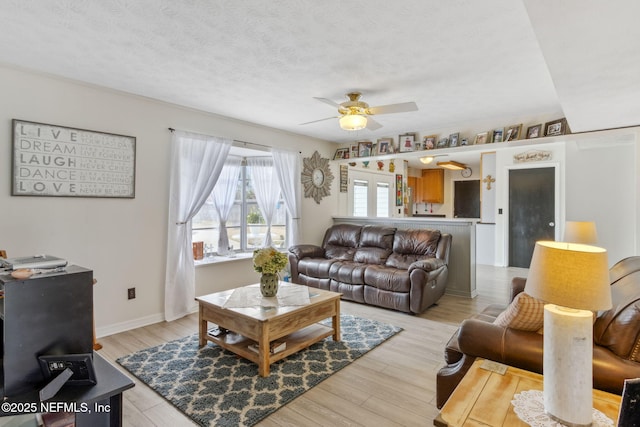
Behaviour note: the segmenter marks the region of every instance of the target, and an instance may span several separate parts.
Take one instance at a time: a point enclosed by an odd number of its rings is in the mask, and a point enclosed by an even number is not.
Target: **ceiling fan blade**
[[[305,125],[319,122],[334,119],[339,118],[339,116],[332,116],[334,117],[330,117],[322,119],[312,121],[303,123],[299,124],[301,125]]]
[[[418,108],[415,102],[407,102],[405,103],[391,104],[387,105],[372,107],[368,108],[368,113],[373,115],[382,114],[398,113],[403,112],[417,111]]]
[[[340,107],[340,104],[337,103],[331,100],[326,98],[315,97],[313,98],[321,102],[325,103],[334,107]]]
[[[379,129],[384,126],[379,123],[371,118],[372,117],[367,117],[367,123],[366,128],[369,130],[373,131]]]

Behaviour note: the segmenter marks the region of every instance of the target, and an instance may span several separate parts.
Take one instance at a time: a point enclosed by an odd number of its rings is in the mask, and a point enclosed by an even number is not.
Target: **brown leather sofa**
[[[593,359],[593,388],[621,395],[625,378],[640,378],[640,256],[635,256],[621,260],[610,269],[610,279],[613,305],[610,310],[597,313],[593,333],[594,340]],[[488,359],[541,374],[543,365],[543,334],[507,328],[492,323],[506,307],[497,305],[490,305],[484,311],[473,318],[465,320],[446,346],[445,353],[446,365],[437,373],[437,407],[441,408],[474,361],[476,357]],[[526,278],[514,278],[512,282],[511,300],[524,289]]]
[[[292,282],[318,288],[343,293],[343,299],[411,313],[422,313],[445,293],[451,238],[451,234],[442,234],[437,230],[422,229],[402,230],[391,227],[366,225],[336,224],[326,231],[322,245],[298,245],[288,248]]]

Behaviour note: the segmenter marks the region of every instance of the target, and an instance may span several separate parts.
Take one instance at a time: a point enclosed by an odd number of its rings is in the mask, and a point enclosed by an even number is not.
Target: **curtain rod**
[[[250,142],[239,140],[233,139],[234,144],[235,143],[245,145],[243,146],[249,145],[270,149],[274,148],[273,147],[261,144]],[[168,130],[173,133],[176,129],[169,127]],[[300,150],[299,153],[301,153]]]

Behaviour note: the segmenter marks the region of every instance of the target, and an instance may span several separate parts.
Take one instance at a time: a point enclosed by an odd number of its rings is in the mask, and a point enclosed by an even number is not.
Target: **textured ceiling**
[[[354,135],[339,128],[337,119],[301,126],[301,123],[337,115],[335,109],[312,98],[323,97],[342,103],[346,92],[359,89],[370,106],[415,101],[420,111],[376,116],[383,129],[365,134],[372,138],[453,126],[473,121],[562,112],[563,108],[523,1],[505,0],[408,0],[391,3],[387,0],[319,1],[291,0],[272,1],[164,0],[3,0],[0,4],[0,63],[56,75],[335,142],[353,141]],[[576,86],[569,83],[564,102],[571,105]],[[552,58],[563,47],[547,46]],[[571,64],[555,64],[561,72]],[[577,8],[582,2],[567,0]]]

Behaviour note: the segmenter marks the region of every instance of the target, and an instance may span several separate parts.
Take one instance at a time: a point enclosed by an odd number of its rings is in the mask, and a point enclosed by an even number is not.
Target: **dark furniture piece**
[[[25,280],[14,279],[10,274],[0,275],[0,286],[4,291],[4,298],[0,300],[0,317],[2,325],[3,397],[12,397],[42,386],[44,380],[38,360],[38,356],[52,354],[77,354],[93,352],[93,271],[77,266],[68,266],[64,272],[45,274],[36,274]]]
[[[97,353],[93,353],[93,360],[97,384],[81,386],[75,385],[66,385],[49,401],[55,405],[68,404],[68,408],[75,409],[75,426],[80,427],[114,427],[121,426],[123,413],[122,392],[135,386],[133,381]],[[9,405],[21,403],[13,408],[32,408],[24,404],[39,408],[47,408],[46,403],[39,402],[38,391],[34,389],[26,393],[3,400]],[[16,412],[2,412],[1,416],[18,415],[26,419],[33,419],[33,425],[36,425],[33,411],[24,411]],[[59,412],[62,406],[55,407]],[[30,415],[20,415],[28,412]]]
[[[99,355],[93,352],[93,272],[87,268],[71,265],[61,272],[34,275],[23,280],[13,278],[7,271],[0,275],[0,288],[4,293],[4,298],[0,299],[0,315],[2,338],[2,362],[0,366],[2,381],[0,392],[4,402],[9,404],[20,403],[24,405],[9,405],[0,412],[2,416],[40,412],[47,407],[41,405],[39,392],[48,382],[41,371],[38,356],[49,355],[66,355],[89,354],[93,356],[93,365],[96,372],[97,385],[64,385],[49,402],[68,403],[70,408],[76,408],[76,426],[119,426],[122,422],[122,391],[133,386],[133,382]],[[55,412],[63,411],[58,407]]]
[[[594,323],[593,376],[593,388],[620,395],[623,389],[625,378],[640,378],[640,256],[636,256],[622,259],[610,269],[610,278],[612,297],[612,309],[598,313]],[[463,321],[460,327],[450,340],[445,349],[445,360],[447,364],[437,373],[437,405],[440,409],[478,356],[541,374],[543,365],[543,335],[539,333],[498,326],[493,322],[506,307],[498,305],[491,305],[473,318]],[[512,282],[511,300],[524,289],[526,278],[514,278]]]
[[[448,275],[448,265],[451,242],[451,235],[427,229],[400,230],[393,227],[346,224],[336,224],[326,231],[322,245],[299,245],[289,248],[289,258],[293,283],[343,293],[343,299],[416,314],[423,312],[444,294]]]

